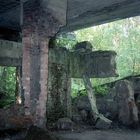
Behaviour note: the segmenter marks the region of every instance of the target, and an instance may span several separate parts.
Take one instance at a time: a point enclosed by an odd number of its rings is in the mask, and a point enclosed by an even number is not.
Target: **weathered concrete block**
[[[96,78],[112,77],[117,76],[116,71],[116,64],[115,60],[116,54],[114,51],[89,51],[88,53],[77,51],[70,52],[64,48],[60,48],[58,49],[50,49],[49,52],[49,63],[54,63],[61,64],[65,65],[66,68],[70,74],[70,77],[73,78],[82,78],[84,73],[85,74],[89,77],[92,78],[98,77]],[[84,44],[84,49],[87,50],[86,47],[89,46],[87,42],[85,43],[81,44],[83,45]],[[80,47],[78,46],[74,49],[80,50]]]
[[[67,118],[61,118],[57,121],[56,126],[58,130],[72,130],[73,128],[73,121],[72,123],[71,119]]]
[[[126,80],[121,80],[123,81],[118,81],[115,85],[116,98],[118,109],[118,118],[121,123],[125,125],[132,125],[138,123],[138,110],[135,103],[134,96],[134,91],[130,82]]]
[[[21,66],[22,60],[21,61],[22,55],[22,44],[20,43],[9,41],[4,40],[0,40],[0,65],[3,66]]]
[[[98,129],[109,129],[111,127],[112,121],[111,121],[103,116],[104,115],[100,115],[99,118],[96,123],[95,127]]]
[[[81,78],[85,73],[88,77],[93,78],[97,77],[99,78],[112,77],[117,76],[116,71],[116,63],[115,61],[116,53],[112,51],[94,51],[96,52],[85,53],[71,52],[70,55],[70,73],[71,77],[76,78]]]
[[[0,40],[0,57],[4,57],[13,58],[13,57],[16,58],[21,58],[22,54],[22,44],[20,43],[14,42],[12,41]]]

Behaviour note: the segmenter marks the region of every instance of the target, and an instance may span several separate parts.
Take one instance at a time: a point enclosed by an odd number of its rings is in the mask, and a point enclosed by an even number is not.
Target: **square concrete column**
[[[57,32],[62,24],[56,17],[53,4],[54,5],[56,6],[55,1],[57,2],[56,0],[52,0],[50,3],[48,0],[28,0],[27,2],[23,3],[23,28],[22,32],[23,34],[23,62],[22,60],[23,87],[25,99],[24,103],[25,107],[25,115],[29,115],[32,117],[34,125],[43,128],[47,127],[46,126],[46,110],[47,94],[47,90],[48,68],[48,47],[50,38],[54,36]],[[57,16],[59,12],[58,10],[57,14]]]

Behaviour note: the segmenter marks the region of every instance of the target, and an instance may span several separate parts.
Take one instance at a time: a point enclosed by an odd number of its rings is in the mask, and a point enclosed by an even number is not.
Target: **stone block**
[[[111,127],[112,121],[111,121],[103,116],[104,115],[100,115],[99,118],[96,123],[95,127],[98,129],[109,129]]]
[[[112,77],[117,76],[116,69],[116,63],[115,61],[116,53],[112,51],[92,51],[94,52],[87,53],[71,52],[70,55],[70,74],[72,78],[82,78],[84,74],[91,78],[99,78]]]
[[[91,43],[87,41],[82,41],[84,42],[77,43],[74,47],[74,51],[76,51],[80,53],[81,52],[91,52],[92,51],[92,47]]]
[[[73,128],[73,121],[72,123],[71,119],[67,118],[60,118],[56,123],[56,128],[59,130],[72,130]]]

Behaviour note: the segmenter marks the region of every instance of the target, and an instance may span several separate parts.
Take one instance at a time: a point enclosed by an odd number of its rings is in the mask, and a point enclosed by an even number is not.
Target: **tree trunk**
[[[94,93],[93,90],[91,82],[89,77],[85,75],[83,75],[83,79],[85,86],[85,87],[87,91],[89,100],[91,105],[92,113],[93,117],[95,121],[96,122],[95,127],[99,129],[106,129],[110,128],[112,121],[106,118],[101,114],[99,112],[97,108],[96,102],[96,98]]]
[[[22,89],[21,84],[22,86],[21,82],[22,83],[21,71],[21,67],[16,67],[16,85],[15,96],[16,104],[20,104],[24,102],[23,101]]]
[[[96,121],[99,117],[99,112],[96,105],[96,98],[94,93],[93,90],[90,79],[85,75],[84,74],[83,79],[85,86],[86,89],[88,94],[88,98],[90,102],[92,111],[92,114],[95,120]]]

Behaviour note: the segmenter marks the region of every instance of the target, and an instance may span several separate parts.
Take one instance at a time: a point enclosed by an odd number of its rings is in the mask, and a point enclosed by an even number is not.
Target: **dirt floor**
[[[96,130],[94,131],[86,131],[81,133],[77,133],[63,132],[64,133],[60,132],[56,134],[60,137],[61,137],[60,140],[61,140],[62,137],[62,140],[140,140],[140,131],[130,131],[114,130],[116,131],[111,130],[105,131]]]
[[[127,129],[119,129],[103,130],[82,130],[82,133],[80,130],[79,132],[61,131],[50,132],[48,136],[48,132],[40,130],[41,129],[37,130],[39,131],[32,129],[34,131],[30,131],[29,135],[25,138],[24,139],[25,133],[23,132],[24,133],[19,133],[13,134],[15,133],[9,133],[9,135],[3,135],[3,137],[0,137],[0,140],[140,140],[140,129],[133,130]],[[51,139],[50,137],[51,135]],[[38,132],[35,132],[36,131]],[[10,135],[11,134],[13,135]]]

